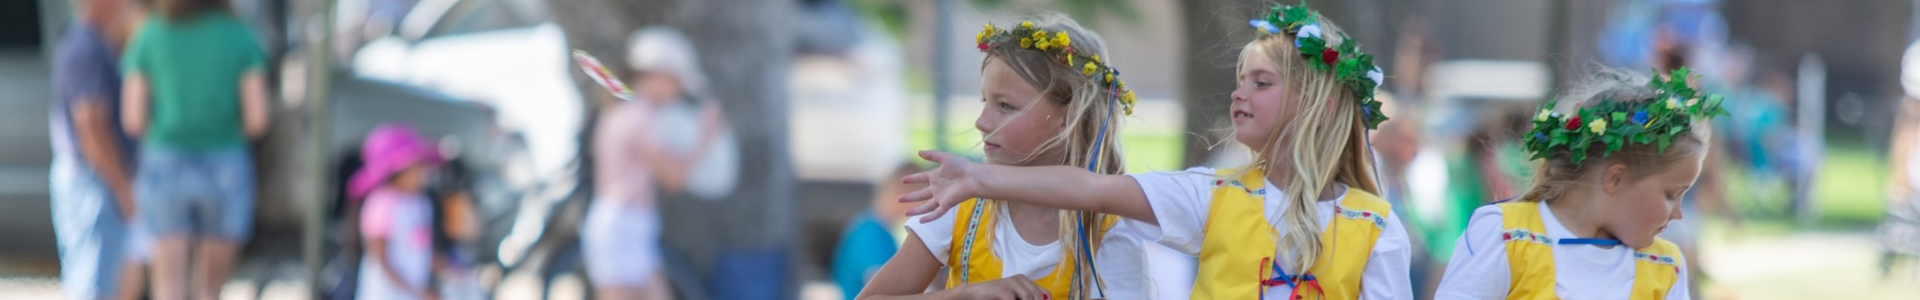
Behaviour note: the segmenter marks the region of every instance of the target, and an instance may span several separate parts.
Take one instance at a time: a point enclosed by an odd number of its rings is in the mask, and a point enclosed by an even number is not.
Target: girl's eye
[[[1271,83],[1262,81],[1255,81],[1255,86],[1264,88],[1272,85]]]
[[[1013,106],[1007,103],[1003,102],[999,103],[998,102],[998,106],[1001,110],[1006,111],[1013,111],[1017,109]]]

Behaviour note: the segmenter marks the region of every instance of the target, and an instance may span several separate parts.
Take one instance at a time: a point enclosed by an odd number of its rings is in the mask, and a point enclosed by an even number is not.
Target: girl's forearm
[[[1110,175],[1093,173],[1080,168],[1069,166],[1022,167],[1018,166],[982,165],[979,174],[975,179],[979,184],[977,193],[980,197],[1063,209],[1099,212],[1157,224],[1143,191],[1136,181],[1124,175]]]

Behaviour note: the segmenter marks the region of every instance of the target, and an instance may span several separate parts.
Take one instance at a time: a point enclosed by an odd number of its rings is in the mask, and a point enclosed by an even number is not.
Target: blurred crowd
[[[800,57],[770,73],[827,59],[830,65],[807,70],[855,79],[794,78],[790,80],[859,91],[814,93],[807,98],[856,98],[805,107],[741,97],[740,71],[714,72],[716,62],[741,57],[703,43],[695,19],[666,24],[617,23],[620,38],[583,41],[580,27],[566,20],[534,20],[527,1],[340,0],[346,20],[322,54],[355,76],[338,77],[339,107],[311,108],[338,125],[307,119],[284,120],[305,79],[282,67],[304,57],[269,51],[258,26],[227,0],[65,0],[75,16],[52,49],[51,194],[63,296],[76,299],[220,299],[262,222],[292,222],[255,215],[290,202],[265,189],[288,181],[269,181],[269,162],[321,157],[326,181],[316,202],[319,247],[313,295],[335,299],[486,299],[515,297],[502,290],[516,274],[530,273],[541,297],[569,274],[584,280],[585,294],[601,299],[755,299],[827,294],[853,299],[907,240],[908,206],[896,200],[924,186],[899,180],[930,168],[899,150],[926,121],[906,116],[972,91],[908,99],[902,66],[899,42],[846,1],[801,1],[800,41],[779,55]],[[1592,51],[1603,66],[1660,72],[1689,67],[1700,75],[1694,83],[1727,96],[1728,116],[1714,120],[1711,153],[1679,220],[1662,234],[1697,258],[1707,226],[1783,217],[1802,227],[1815,224],[1822,208],[1815,187],[1831,156],[1829,69],[1817,53],[1778,53],[1734,37],[1718,0],[1614,0]],[[1476,207],[1521,196],[1534,174],[1520,137],[1556,80],[1539,79],[1539,89],[1485,89],[1452,77],[1527,78],[1552,76],[1553,63],[1444,59],[1435,53],[1444,36],[1412,20],[1393,32],[1384,113],[1395,117],[1370,135],[1385,198],[1411,231],[1414,295],[1432,295]],[[1920,267],[1920,141],[1920,41],[1899,61],[1907,95],[1894,101],[1886,156],[1885,216],[1875,228],[1883,270]],[[882,135],[869,152],[819,151],[835,161],[858,161],[852,172],[792,162],[787,134],[851,139]],[[1163,299],[1184,298],[1196,260],[1155,246],[1147,263],[1173,279],[1154,283]],[[269,140],[303,140],[288,128],[330,125],[319,153],[280,154]],[[785,112],[811,109],[889,116],[857,123],[837,114],[800,123]],[[597,50],[613,64],[556,65],[571,48]],[[776,245],[676,240],[675,232],[702,232],[694,240],[772,235]],[[765,225],[722,238],[723,218]],[[762,188],[787,195],[746,203],[736,191]],[[1762,57],[1797,57],[1795,66],[1764,63]],[[1241,158],[1223,154],[1208,165],[1231,165]],[[772,211],[766,215],[732,211],[746,205]],[[961,64],[946,73],[973,74],[973,65]],[[1213,109],[1171,99],[1184,109]]]

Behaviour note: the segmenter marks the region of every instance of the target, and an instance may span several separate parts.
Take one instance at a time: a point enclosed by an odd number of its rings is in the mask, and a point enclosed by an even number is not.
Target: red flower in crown
[[[978,43],[977,47],[980,51],[984,52],[988,50],[989,47],[987,43]]]
[[[1576,130],[1580,126],[1582,119],[1578,116],[1574,116],[1570,118],[1564,127],[1567,130]]]
[[[1336,50],[1332,48],[1328,48],[1324,50],[1323,49],[1322,58],[1326,65],[1331,66],[1335,65],[1338,60],[1340,53]]]

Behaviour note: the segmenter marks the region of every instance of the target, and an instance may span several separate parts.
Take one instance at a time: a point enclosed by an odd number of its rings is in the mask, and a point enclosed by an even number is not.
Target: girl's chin
[[[1249,147],[1257,147],[1264,144],[1262,142],[1265,137],[1243,126],[1235,126],[1234,137],[1235,141],[1240,143]]]

